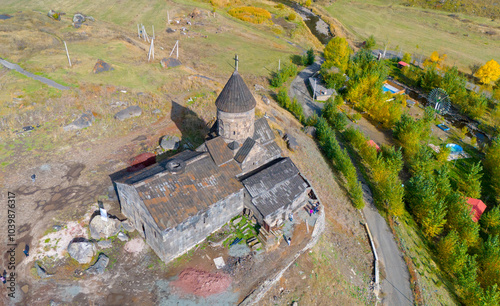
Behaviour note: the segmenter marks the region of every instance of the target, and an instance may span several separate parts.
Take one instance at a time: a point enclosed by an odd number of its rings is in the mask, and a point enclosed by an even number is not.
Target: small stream
[[[301,17],[314,36],[318,38],[321,43],[326,45],[333,36],[330,30],[330,26],[323,20],[319,16],[315,14],[309,9],[300,5],[295,2],[287,0],[277,0],[276,2],[281,3],[290,7]]]

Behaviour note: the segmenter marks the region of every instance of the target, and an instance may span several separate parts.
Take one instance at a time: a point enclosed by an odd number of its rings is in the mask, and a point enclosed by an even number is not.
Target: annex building
[[[289,158],[284,158],[266,118],[255,119],[255,111],[256,101],[236,69],[215,102],[217,109],[217,120],[203,145],[194,150],[186,150],[165,161],[154,164],[139,171],[129,174],[114,181],[119,197],[122,213],[128,218],[150,246],[164,262],[168,262],[186,252],[236,216],[244,212],[250,212],[259,224],[265,238],[273,227],[277,227],[292,213],[304,206],[309,198],[316,199],[312,187]]]

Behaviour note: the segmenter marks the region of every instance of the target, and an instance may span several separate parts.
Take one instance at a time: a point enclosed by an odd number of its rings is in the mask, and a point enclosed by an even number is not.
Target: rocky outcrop
[[[112,67],[107,63],[100,59],[96,62],[96,63],[94,67],[93,72],[95,74],[107,71],[111,71],[115,69]]]
[[[83,128],[90,127],[95,120],[95,118],[92,112],[90,111],[84,112],[86,113],[81,114],[79,118],[75,120],[71,123],[63,127],[64,131],[78,130]]]
[[[95,275],[96,274],[103,274],[109,262],[109,259],[105,254],[101,253],[98,257],[98,258],[95,264],[88,268],[86,271],[87,274]]]
[[[107,222],[103,220],[100,215],[96,215],[90,222],[89,227],[91,233],[91,237],[96,240],[109,237],[118,234],[121,224],[119,220],[107,217]]]
[[[175,136],[166,135],[161,138],[160,145],[164,150],[174,150],[178,149],[180,140],[177,136]]]
[[[90,263],[92,259],[96,252],[96,248],[95,244],[91,242],[84,238],[74,238],[70,243],[68,247],[68,252],[70,256],[81,264]]]
[[[127,107],[126,109],[122,110],[115,114],[114,118],[118,120],[123,120],[139,116],[142,114],[142,109],[138,106],[134,105],[134,106]]]
[[[37,272],[38,276],[43,279],[46,278],[50,277],[53,275],[48,274],[44,268],[40,266],[40,264],[39,263],[35,263],[35,265]]]
[[[172,58],[163,58],[160,62],[161,66],[164,68],[171,68],[176,67],[182,65],[182,64],[178,59]]]

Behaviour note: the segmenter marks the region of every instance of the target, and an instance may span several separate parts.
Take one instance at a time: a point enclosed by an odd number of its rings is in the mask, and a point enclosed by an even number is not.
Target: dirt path
[[[17,64],[13,64],[1,58],[0,59],[0,64],[9,69],[14,70],[22,74],[35,80],[37,80],[41,82],[57,89],[64,90],[70,89],[69,88],[69,87],[59,84],[52,80],[34,74],[27,71],[23,69],[18,65]]]

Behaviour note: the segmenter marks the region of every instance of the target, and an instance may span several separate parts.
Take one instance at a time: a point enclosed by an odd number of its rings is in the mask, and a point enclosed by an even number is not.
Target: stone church
[[[269,235],[269,231],[274,227],[279,226],[288,215],[304,206],[309,198],[316,199],[312,187],[289,158],[283,158],[279,147],[274,140],[275,136],[265,117],[255,120],[255,111],[256,101],[240,75],[236,69],[216,100],[217,119],[204,144],[194,151],[186,150],[167,160],[114,180],[119,197],[122,213],[127,217],[156,253],[164,262],[168,262],[186,252],[243,211],[250,211],[260,225],[263,233]]]

